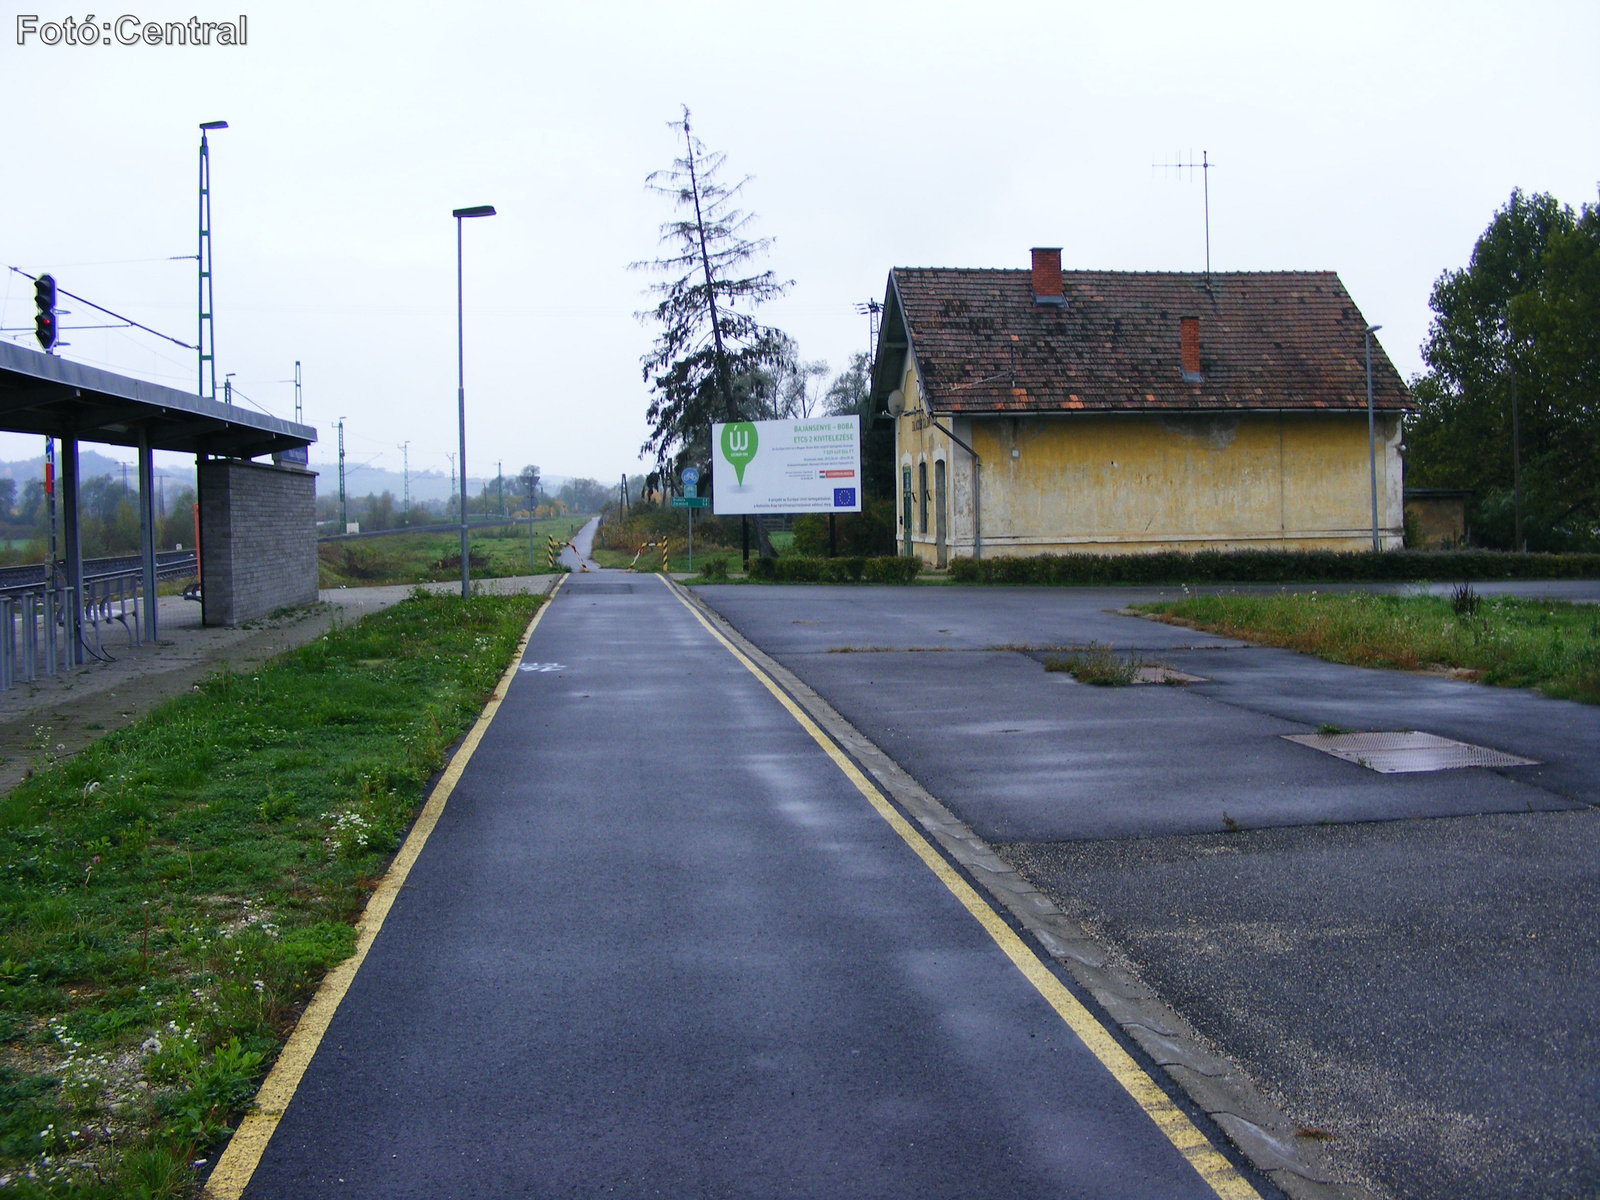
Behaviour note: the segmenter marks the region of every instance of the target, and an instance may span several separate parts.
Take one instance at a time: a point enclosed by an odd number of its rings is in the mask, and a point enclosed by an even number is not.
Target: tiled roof
[[[900,330],[890,328],[896,307],[901,309],[934,411],[965,412],[1174,409],[1365,409],[1366,401],[1364,319],[1334,272],[1214,273],[1208,290],[1203,273],[1063,272],[1065,305],[1035,304],[1029,270],[894,269],[878,386],[886,392],[898,363]],[[1410,406],[1400,375],[1373,341],[1374,405],[1387,411]],[[1180,326],[1184,317],[1199,318],[1201,380],[1186,383],[1180,362]]]

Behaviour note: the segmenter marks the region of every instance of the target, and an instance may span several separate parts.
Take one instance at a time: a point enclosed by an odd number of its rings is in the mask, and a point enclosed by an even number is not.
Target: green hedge
[[[1366,552],[1245,550],[1114,555],[1086,554],[951,560],[948,577],[954,582],[1000,584],[1073,585],[1232,583],[1474,581],[1529,579],[1600,579],[1600,554],[1527,554],[1474,550],[1442,552],[1406,551]]]
[[[748,576],[751,581],[787,583],[838,583],[861,582],[893,584],[908,584],[915,578],[922,566],[920,559],[899,557],[868,557],[853,556],[836,558],[806,557],[759,558],[751,561]]]

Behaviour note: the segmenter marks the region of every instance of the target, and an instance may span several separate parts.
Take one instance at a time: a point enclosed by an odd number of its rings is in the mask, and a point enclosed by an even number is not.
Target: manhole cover
[[[631,594],[634,590],[633,585],[625,583],[589,583],[569,586],[564,590],[568,594],[596,595],[601,594]]]
[[[1381,773],[1409,773],[1448,770],[1471,767],[1502,767],[1536,765],[1538,761],[1421,732],[1357,732],[1353,733],[1281,735],[1287,739]]]

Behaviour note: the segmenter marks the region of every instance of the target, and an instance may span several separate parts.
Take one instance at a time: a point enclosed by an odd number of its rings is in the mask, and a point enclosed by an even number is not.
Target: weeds
[[[525,596],[458,598],[423,595],[328,635],[245,676],[218,671],[194,691],[33,777],[0,799],[0,1189],[26,1196],[186,1197],[249,1101],[298,1012],[326,971],[354,948],[353,922],[454,738],[475,718],[539,601]]]
[[[1045,671],[1069,673],[1080,683],[1098,686],[1128,686],[1138,681],[1141,669],[1146,665],[1138,656],[1120,657],[1110,647],[1092,646],[1047,658],[1044,662]]]
[[[1600,611],[1594,605],[1505,597],[1483,597],[1463,586],[1450,597],[1380,595],[1368,593],[1197,596],[1181,601],[1138,606],[1141,611],[1205,630],[1302,651],[1337,662],[1407,670],[1447,669],[1491,685],[1538,688],[1550,696],[1600,704]]]
[[[320,542],[318,548],[320,587],[392,585],[444,581],[460,578],[460,545],[458,533],[398,533],[384,537]],[[536,522],[534,551],[531,568],[527,527],[506,526],[473,531],[470,536],[468,562],[474,575],[486,578],[548,573],[546,537],[551,535],[563,544],[584,524],[580,519],[556,518]]]

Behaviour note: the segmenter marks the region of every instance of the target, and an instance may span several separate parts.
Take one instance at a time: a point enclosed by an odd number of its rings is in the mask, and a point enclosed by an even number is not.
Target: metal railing
[[[58,578],[54,583],[44,580],[0,586],[0,691],[70,670],[81,661],[114,661],[104,640],[113,625],[119,625],[130,650],[145,641],[145,603],[156,603],[156,597],[145,597],[141,569],[122,569],[84,576],[81,595]],[[194,573],[193,553],[181,558],[169,557],[157,565],[157,580],[183,577]],[[77,604],[76,648],[70,620]]]

